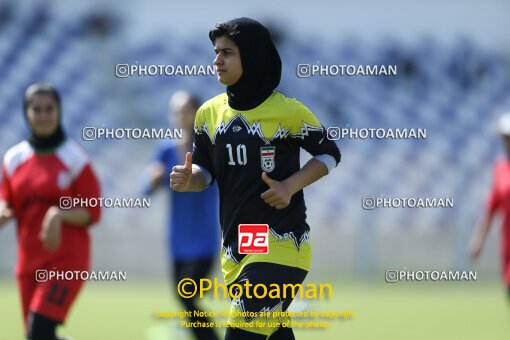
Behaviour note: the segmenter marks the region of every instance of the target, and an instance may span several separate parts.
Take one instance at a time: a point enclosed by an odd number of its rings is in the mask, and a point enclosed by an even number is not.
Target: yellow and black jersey
[[[278,210],[265,203],[260,195],[269,188],[262,178],[262,172],[266,172],[271,179],[283,181],[300,169],[300,147],[317,157],[332,170],[340,161],[340,152],[336,144],[327,138],[326,132],[312,112],[296,99],[286,97],[280,93],[274,92],[261,104],[254,109],[243,111],[234,110],[228,104],[228,99],[225,93],[212,98],[201,106],[197,112],[195,123],[195,135],[193,151],[193,163],[210,172],[210,182],[216,179],[218,184],[220,199],[220,221],[222,232],[222,263],[226,284],[230,283],[238,274],[245,255],[238,253],[238,224],[269,224],[269,254],[256,255],[256,261],[277,263],[299,267],[308,270],[308,264],[300,264],[288,258],[293,256],[287,251],[299,252],[304,244],[309,245],[309,227],[306,222],[306,209],[302,190],[294,194],[288,207]]]

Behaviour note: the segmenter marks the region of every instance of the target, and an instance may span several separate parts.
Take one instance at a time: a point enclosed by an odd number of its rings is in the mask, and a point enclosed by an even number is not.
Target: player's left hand
[[[57,206],[53,206],[48,209],[44,217],[40,234],[39,235],[45,249],[50,251],[54,251],[60,246],[61,242],[61,223],[60,210]]]
[[[262,173],[262,179],[270,188],[262,194],[261,193],[261,198],[268,204],[272,207],[279,209],[283,209],[287,207],[290,203],[291,198],[293,194],[285,185],[284,183],[273,179],[269,178],[265,172]]]

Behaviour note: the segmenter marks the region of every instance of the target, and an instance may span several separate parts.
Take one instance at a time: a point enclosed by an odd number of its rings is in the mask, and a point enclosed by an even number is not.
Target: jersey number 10
[[[236,146],[237,160],[237,164],[242,165],[246,165],[247,163],[247,154],[246,147],[244,144],[240,144]],[[236,161],[234,160],[233,153],[233,149],[231,144],[227,144],[226,147],[228,150],[229,161],[228,162],[229,165],[236,165]]]

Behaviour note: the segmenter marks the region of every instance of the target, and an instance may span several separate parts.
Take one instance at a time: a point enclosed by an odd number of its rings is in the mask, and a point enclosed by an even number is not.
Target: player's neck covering
[[[30,134],[27,140],[32,147],[37,151],[42,152],[48,152],[53,150],[57,147],[64,141],[66,137],[61,125],[61,102],[60,95],[56,89],[50,85],[42,83],[37,83],[29,86],[25,92],[23,101],[24,117],[30,130]],[[27,110],[32,96],[38,94],[47,94],[53,96],[58,108],[58,118],[59,120],[57,128],[50,136],[40,136],[36,135],[28,119]]]
[[[255,20],[243,17],[231,20],[226,23],[235,27],[235,33],[231,34],[231,38],[239,48],[243,72],[238,82],[233,85],[227,87],[227,93],[229,106],[237,110],[247,110],[252,109],[258,106],[268,98],[279,84],[281,76],[281,69],[282,65],[280,57],[276,48],[273,43],[269,30],[261,24]],[[213,44],[216,42],[210,31],[209,36]]]

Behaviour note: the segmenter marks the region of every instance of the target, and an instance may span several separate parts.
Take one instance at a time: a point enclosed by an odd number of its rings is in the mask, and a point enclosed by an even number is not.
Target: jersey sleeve
[[[213,162],[212,161],[213,147],[203,112],[201,108],[197,112],[194,127],[194,136],[192,156],[192,163],[205,170],[209,173],[205,174],[206,178],[207,186],[211,185],[214,181],[215,178]]]
[[[334,141],[328,139],[326,129],[321,125],[316,117],[308,108],[298,101],[296,99],[292,116],[292,121],[290,135],[293,142],[304,149],[309,153],[328,167],[328,172],[338,165],[341,159],[340,150]]]
[[[163,165],[166,166],[166,162],[167,158],[166,156],[167,150],[168,149],[163,146],[159,146],[154,156],[153,161],[154,163],[158,163]]]
[[[12,198],[13,200],[10,184],[9,178],[7,176],[7,172],[5,168],[5,165],[2,165],[2,174],[0,192],[0,200],[2,200],[6,202],[8,206],[12,206]]]
[[[75,194],[82,198],[100,198],[101,194],[100,189],[100,184],[90,163],[88,163],[83,169],[74,182]],[[101,214],[101,209],[99,205],[93,207],[87,207],[86,209],[90,212],[91,218],[90,225],[97,223],[99,221]]]
[[[150,166],[160,166],[167,170],[168,163],[168,159],[167,155],[169,150],[163,145],[159,145],[153,157],[150,162]],[[139,192],[145,197],[151,195],[153,192],[151,181],[151,174],[149,169],[146,169],[142,174],[139,180]],[[161,183],[157,184],[160,185]]]

